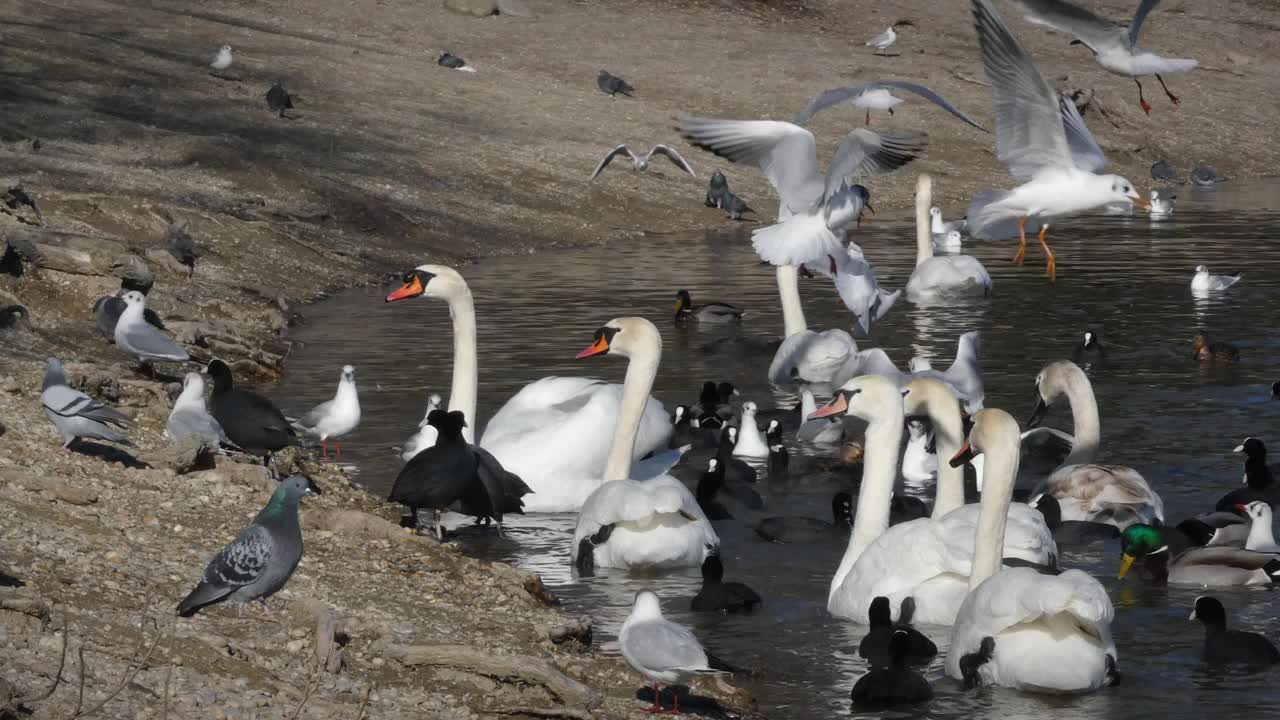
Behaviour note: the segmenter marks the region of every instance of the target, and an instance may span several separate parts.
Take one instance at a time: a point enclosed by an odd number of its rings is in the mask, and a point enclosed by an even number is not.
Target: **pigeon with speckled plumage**
[[[177,607],[177,615],[189,617],[208,605],[227,600],[243,604],[255,600],[263,601],[284,587],[299,563],[304,551],[298,512],[299,501],[305,495],[319,492],[305,476],[293,475],[280,482],[268,503],[249,526],[219,552],[208,565],[199,584]]]

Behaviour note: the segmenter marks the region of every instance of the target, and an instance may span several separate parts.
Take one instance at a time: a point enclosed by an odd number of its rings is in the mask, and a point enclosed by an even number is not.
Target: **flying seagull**
[[[662,144],[655,145],[649,152],[641,156],[630,150],[626,143],[617,146],[602,158],[591,175],[590,180],[594,180],[612,160],[615,156],[626,155],[630,160],[635,171],[646,171],[654,155],[666,156],[672,163],[692,176],[697,177],[692,167],[674,149]]]
[[[846,101],[857,102],[864,97],[877,98],[873,93],[890,89],[898,89],[913,93],[933,103],[964,122],[980,130],[987,130],[965,115],[953,105],[939,94],[924,86],[913,82],[890,80],[875,80],[868,82],[824,91],[814,98],[793,120],[796,125],[803,125],[821,111]],[[880,105],[871,105],[871,109],[879,109]]]
[[[1161,0],[1141,0],[1131,22],[1127,27],[1114,24],[1082,8],[1061,0],[1016,0],[1024,7],[1027,21],[1070,34],[1075,38],[1071,44],[1083,44],[1093,52],[1096,60],[1104,69],[1118,76],[1132,78],[1138,86],[1140,103],[1145,113],[1149,114],[1152,108],[1145,100],[1139,77],[1153,74],[1175,106],[1181,101],[1166,86],[1161,75],[1189,72],[1198,65],[1198,60],[1165,58],[1137,46],[1138,35],[1148,14],[1159,4]]]
[[[1114,202],[1130,202],[1144,209],[1149,205],[1123,176],[1095,174],[1109,163],[1079,115],[1073,102],[1057,93],[1043,78],[1031,57],[1018,42],[988,0],[973,0],[973,11],[982,60],[992,88],[997,155],[1014,177],[1026,182],[1009,192],[984,191],[974,200],[967,214],[971,235],[978,238],[988,237],[985,231],[1016,217],[1019,231],[1019,250],[1012,261],[1021,264],[1026,248],[1025,223],[1031,217],[1044,218],[1075,214]],[[1046,275],[1056,280],[1056,258],[1045,241],[1048,227],[1043,225],[1039,234],[1040,244],[1047,257]]]

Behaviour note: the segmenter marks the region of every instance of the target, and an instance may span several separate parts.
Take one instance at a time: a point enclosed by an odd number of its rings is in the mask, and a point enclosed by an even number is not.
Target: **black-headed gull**
[[[674,685],[697,675],[722,674],[730,669],[709,657],[698,640],[689,628],[663,618],[658,596],[648,590],[637,592],[631,613],[621,627],[618,640],[622,655],[630,666],[654,684],[654,712],[662,712],[658,691],[659,684]],[[669,714],[678,714],[678,693],[673,693],[673,708]]]
[[[1193,294],[1199,294],[1221,292],[1226,290],[1238,282],[1242,276],[1240,272],[1230,275],[1212,275],[1206,265],[1198,265],[1190,285]]]
[[[601,159],[589,179],[593,181],[616,156],[624,155],[628,157],[635,171],[646,171],[653,157],[657,155],[666,157],[678,168],[696,177],[696,174],[688,162],[673,149],[665,145],[659,144],[655,145],[645,154],[639,155],[634,152],[625,144],[620,144],[614,148]]]
[[[1092,51],[1098,64],[1115,75],[1132,78],[1138,86],[1141,106],[1145,113],[1150,113],[1151,107],[1145,100],[1139,77],[1153,74],[1175,106],[1181,101],[1168,90],[1161,75],[1190,72],[1199,62],[1193,59],[1164,58],[1137,46],[1137,38],[1147,15],[1159,4],[1160,0],[1142,0],[1139,5],[1131,22],[1127,27],[1114,24],[1084,9],[1061,0],[1018,0],[1025,10],[1027,21],[1067,33],[1076,38],[1071,44],[1083,44]]]
[[[1108,162],[1070,99],[1059,96],[1042,76],[1030,56],[1018,42],[988,0],[973,0],[973,9],[983,64],[992,86],[998,158],[1007,165],[1013,177],[1028,181],[1009,192],[981,192],[968,213],[970,234],[982,238],[984,230],[1016,217],[1019,229],[1019,249],[1013,262],[1021,264],[1026,249],[1025,222],[1030,217],[1044,218],[1079,213],[1114,202],[1130,201],[1145,209],[1147,201],[1139,196],[1129,181],[1118,175],[1096,175]],[[1048,227],[1041,227],[1040,244],[1047,257],[1047,276],[1056,280],[1056,259],[1045,240]]]
[[[320,404],[292,423],[296,429],[321,440],[322,448],[322,458],[327,458],[327,440],[331,438],[336,440],[338,458],[341,458],[341,438],[355,429],[359,424],[361,413],[357,390],[354,379],[355,369],[350,365],[345,365],[342,369],[338,385],[333,398]]]
[[[130,291],[123,294],[122,299],[125,303],[125,308],[114,328],[114,337],[117,347],[136,358],[143,364],[151,368],[153,379],[155,374],[152,363],[158,360],[180,362],[189,360],[190,356],[184,349],[175,343],[144,319],[145,297],[138,291]]]

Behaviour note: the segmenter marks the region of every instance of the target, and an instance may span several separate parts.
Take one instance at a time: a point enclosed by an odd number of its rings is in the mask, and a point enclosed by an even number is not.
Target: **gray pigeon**
[[[209,563],[198,586],[177,607],[177,614],[188,618],[204,607],[228,599],[242,604],[255,600],[263,601],[284,587],[299,563],[304,552],[298,513],[299,500],[305,495],[320,492],[308,479],[300,475],[293,475],[281,481],[271,499],[250,524]]]
[[[179,441],[192,436],[199,438],[205,446],[215,450],[221,445],[231,445],[221,426],[212,416],[206,407],[204,393],[204,381],[200,374],[192,372],[186,375],[184,379],[183,390],[177,399],[168,419],[165,435],[173,441]]]
[[[29,313],[27,309],[21,305],[15,304],[6,306],[0,307],[0,330],[5,330],[14,329],[20,326],[25,327],[30,327]]]
[[[97,328],[99,333],[107,338],[108,342],[114,344],[114,332],[120,317],[127,305],[121,298],[119,292],[114,295],[103,296],[97,299],[93,306]],[[159,316],[152,310],[144,308],[144,318],[147,323],[161,330],[165,329],[163,322]]]
[[[1228,180],[1217,173],[1215,169],[1209,166],[1197,166],[1190,172],[1190,179],[1193,185],[1204,187],[1212,186],[1218,183]]]
[[[71,444],[78,438],[100,439],[127,446],[133,445],[113,428],[124,429],[129,428],[130,420],[120,412],[102,404],[85,394],[68,386],[61,361],[52,357],[47,360],[41,400],[46,415],[58,430],[64,440],[63,449],[69,451]]]
[[[194,266],[197,258],[202,254],[200,249],[186,229],[186,223],[172,223],[168,229],[167,244],[167,251],[183,265],[189,268],[189,277],[194,276]]]
[[[626,96],[631,97],[634,90],[632,86],[622,79],[604,70],[600,70],[597,79],[597,85],[601,91],[613,97],[620,93]]]
[[[154,361],[161,360],[182,362],[190,359],[189,354],[182,348],[144,320],[145,297],[138,291],[130,291],[123,294],[122,298],[126,306],[114,328],[114,338],[117,346],[122,350],[134,356],[145,365],[149,365]],[[154,379],[154,367],[152,373]]]
[[[704,204],[707,207],[724,208],[724,202],[725,196],[729,191],[729,186],[726,176],[721,172],[717,170],[712,175],[709,181],[708,189],[705,195]]]
[[[737,221],[743,219],[743,213],[756,213],[753,209],[749,207],[744,199],[737,195],[726,190],[724,194],[721,207],[725,210],[729,219]]]
[[[1151,177],[1158,181],[1181,184],[1183,181],[1171,165],[1166,161],[1162,159],[1152,164],[1150,171]]]

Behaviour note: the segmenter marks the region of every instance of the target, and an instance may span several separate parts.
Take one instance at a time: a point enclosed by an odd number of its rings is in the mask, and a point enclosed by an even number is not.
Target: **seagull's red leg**
[[[1039,234],[1039,243],[1047,258],[1047,264],[1046,273],[1049,277],[1051,282],[1056,282],[1056,258],[1046,242],[1046,238],[1049,228],[1049,224],[1042,224]]]
[[[1018,219],[1019,235],[1019,243],[1018,250],[1011,262],[1017,265],[1021,265],[1024,261],[1027,244],[1025,233],[1025,227],[1026,217],[1022,217]]]
[[[1152,108],[1145,100],[1142,87],[1140,82],[1135,76],[1134,80],[1137,85],[1139,90],[1140,104],[1145,113],[1149,115]]]
[[[653,686],[654,699],[654,703],[652,707],[647,709],[649,713],[662,713],[662,708],[659,699],[659,685],[655,682]]]
[[[341,448],[341,444],[340,440],[336,441],[337,451],[337,458],[340,460],[342,456],[341,453],[342,453]]]
[[[327,441],[322,439],[322,460],[327,459]]]
[[[1180,105],[1180,101],[1178,97],[1171,93],[1165,84],[1161,76],[1158,74],[1155,76],[1160,83],[1166,94],[1173,104]]]

